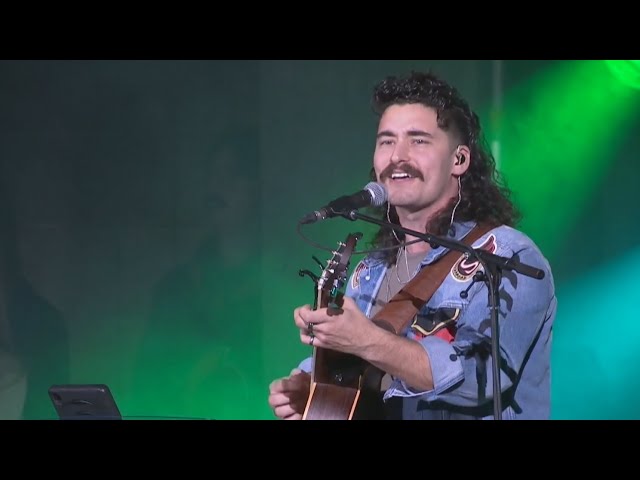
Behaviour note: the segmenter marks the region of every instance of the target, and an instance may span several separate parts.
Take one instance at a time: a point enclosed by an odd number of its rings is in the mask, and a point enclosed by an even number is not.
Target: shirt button
[[[449,357],[450,360],[452,361],[456,361],[457,359],[457,355],[455,354],[451,354]]]

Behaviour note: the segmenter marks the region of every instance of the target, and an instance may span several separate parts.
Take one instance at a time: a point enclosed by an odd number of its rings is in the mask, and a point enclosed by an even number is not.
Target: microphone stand
[[[529,265],[520,262],[514,258],[501,257],[483,250],[475,249],[458,241],[415,231],[359,213],[356,209],[348,211],[338,212],[338,215],[352,221],[361,220],[389,228],[420,239],[430,244],[433,249],[440,246],[461,252],[468,258],[472,257],[482,264],[484,270],[483,281],[487,284],[491,318],[492,339],[491,343],[493,363],[492,361],[494,419],[499,421],[502,417],[502,399],[500,381],[500,365],[498,315],[499,311],[499,287],[501,282],[503,270],[511,270],[536,279],[544,278],[544,271]]]

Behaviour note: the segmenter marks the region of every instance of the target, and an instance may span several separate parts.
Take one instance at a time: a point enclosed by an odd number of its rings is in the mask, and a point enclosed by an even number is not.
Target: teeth
[[[411,177],[409,174],[405,173],[393,173],[391,176],[392,179],[408,178],[412,178]]]

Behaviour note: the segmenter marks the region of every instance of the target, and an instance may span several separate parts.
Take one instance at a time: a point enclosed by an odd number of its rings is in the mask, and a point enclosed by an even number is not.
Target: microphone
[[[360,191],[350,195],[342,196],[332,201],[323,207],[307,214],[298,222],[301,224],[307,224],[334,217],[342,214],[347,211],[367,206],[382,206],[387,200],[387,192],[385,188],[382,184],[374,182],[370,182]]]

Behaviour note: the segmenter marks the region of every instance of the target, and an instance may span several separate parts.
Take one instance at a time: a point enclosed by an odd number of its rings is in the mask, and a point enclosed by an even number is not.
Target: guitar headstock
[[[363,233],[357,232],[348,234],[344,241],[338,243],[338,248],[333,252],[333,256],[327,261],[327,265],[324,269],[317,282],[318,297],[316,303],[317,307],[327,307],[337,298],[348,277],[348,271],[352,254],[358,241],[362,238]]]

